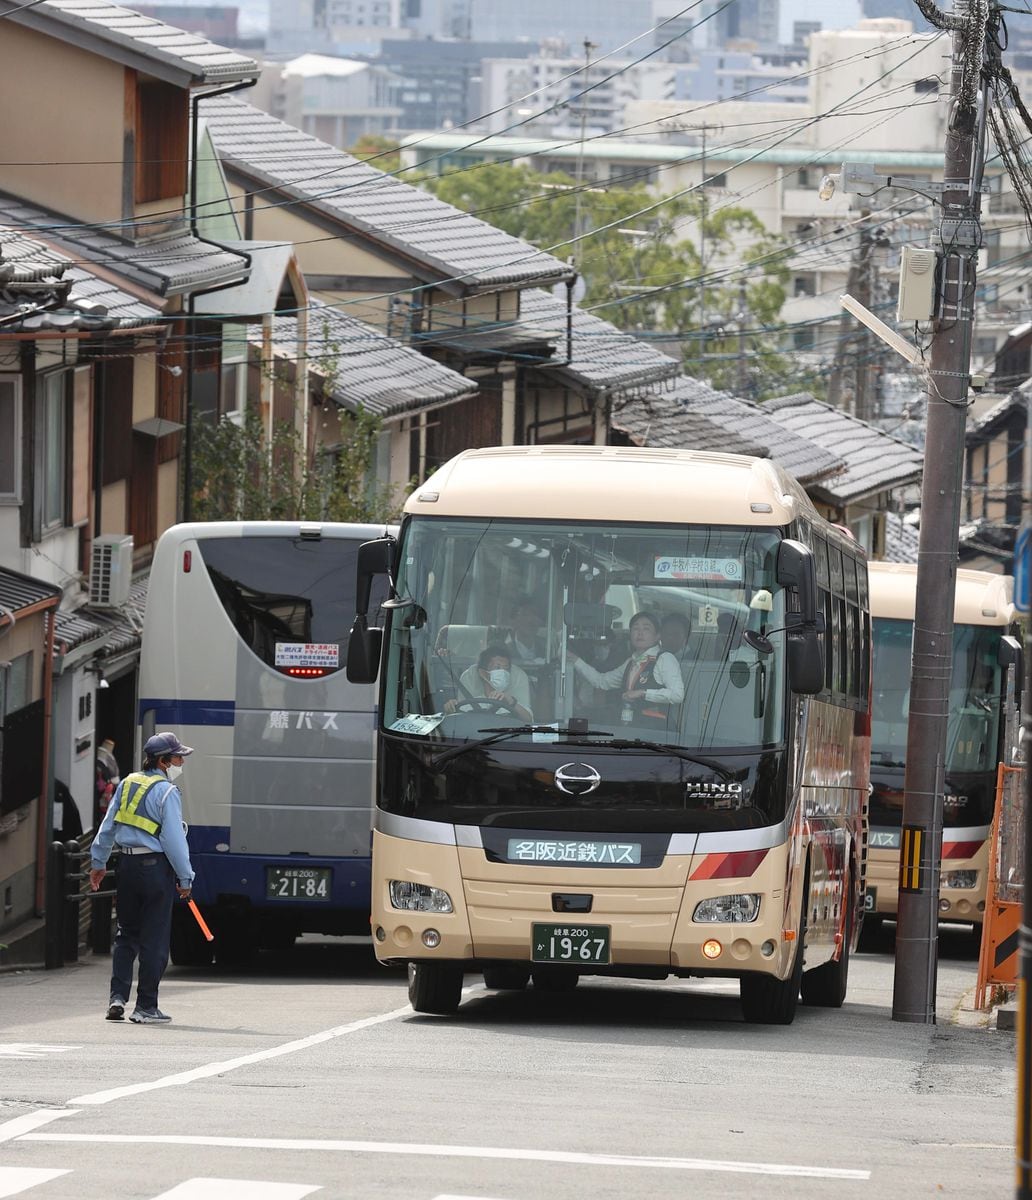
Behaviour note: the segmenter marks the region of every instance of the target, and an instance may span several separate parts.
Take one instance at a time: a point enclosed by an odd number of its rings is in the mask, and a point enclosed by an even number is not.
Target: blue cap
[[[181,743],[175,733],[169,731],[152,735],[145,743],[143,748],[145,755],[155,758],[159,758],[171,755],[187,756],[193,753],[193,749]]]

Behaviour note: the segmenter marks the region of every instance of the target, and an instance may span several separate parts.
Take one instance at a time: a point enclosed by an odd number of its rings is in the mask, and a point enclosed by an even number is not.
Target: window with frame
[[[37,384],[36,410],[38,450],[37,459],[39,472],[38,503],[40,533],[60,527],[66,522],[68,491],[68,391],[69,371],[56,371],[40,377]]]
[[[21,379],[16,376],[0,376],[0,503],[18,503],[21,498],[21,473],[20,466],[21,444]]]

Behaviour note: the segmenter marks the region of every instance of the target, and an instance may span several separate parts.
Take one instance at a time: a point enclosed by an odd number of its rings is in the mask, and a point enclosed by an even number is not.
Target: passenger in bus
[[[90,887],[96,892],[106,874],[108,858],[115,847],[120,850],[116,887],[117,926],[112,953],[112,975],[106,1020],[121,1021],[132,990],[134,964],[139,958],[136,1007],[130,1018],[133,1023],[164,1024],[172,1020],[158,1008],[158,988],[169,958],[173,898],[190,899],[194,874],[189,855],[180,792],[174,783],[193,748],[183,745],[173,732],[156,733],[145,742],[143,769],[126,776],[120,783],[91,846]]]
[[[506,646],[511,652],[513,661],[526,665],[542,665],[550,657],[546,634],[543,629],[543,616],[540,608],[531,597],[521,597],[517,601],[510,615],[510,630],[505,639]]]
[[[671,654],[677,660],[682,679],[686,684],[694,657],[687,646],[690,629],[689,621],[679,613],[668,613],[661,619],[660,642],[663,650]]]
[[[533,721],[530,697],[530,684],[526,673],[512,662],[511,655],[505,646],[497,644],[486,647],[480,654],[476,664],[466,669],[458,679],[465,697],[449,699],[443,707],[445,712],[452,713],[462,708],[464,703],[485,699],[507,708],[525,722]]]
[[[660,645],[660,622],[651,613],[639,612],[631,620],[629,626],[631,655],[623,664],[605,673],[596,670],[575,654],[570,653],[569,657],[579,675],[597,688],[605,690],[620,690],[623,702],[621,722],[667,728],[677,727],[679,709],[684,697],[684,685],[677,659]]]

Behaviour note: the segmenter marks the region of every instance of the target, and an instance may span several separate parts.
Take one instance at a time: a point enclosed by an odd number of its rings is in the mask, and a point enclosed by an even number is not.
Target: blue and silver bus
[[[179,524],[161,536],[152,565],[140,668],[139,734],[143,740],[156,730],[172,727],[195,751],[181,780],[195,882],[194,897],[215,935],[215,954],[224,962],[258,949],[288,946],[300,932],[366,933],[370,903],[370,831],[374,781],[375,688],[346,681],[345,645],[354,613],[357,547],[386,531],[381,525],[255,521]],[[210,961],[211,951],[184,905],[176,907],[171,954],[174,964],[193,965]]]

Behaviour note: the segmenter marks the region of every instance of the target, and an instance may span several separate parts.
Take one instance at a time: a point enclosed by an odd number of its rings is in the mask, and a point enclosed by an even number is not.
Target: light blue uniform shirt
[[[115,815],[121,803],[128,780],[122,779],[112,798],[103,820],[91,846],[91,866],[95,869],[105,868],[115,842],[120,846],[145,848],[165,855],[173,867],[179,886],[190,887],[194,878],[182,817],[182,801],[179,789],[167,780],[163,771],[154,769],[138,772],[148,777],[157,776],[162,782],[152,785],[142,799],[137,813],[159,824],[159,832],[155,835],[128,824],[115,822]]]

